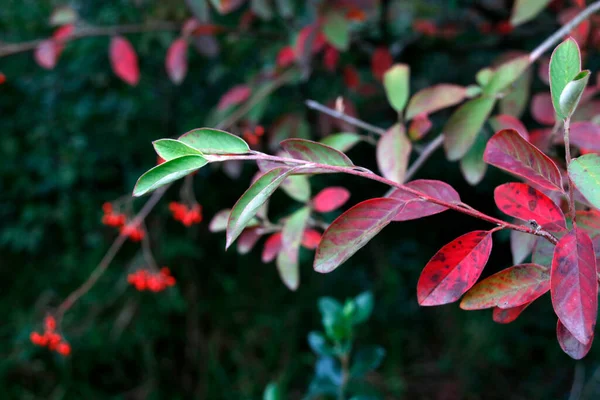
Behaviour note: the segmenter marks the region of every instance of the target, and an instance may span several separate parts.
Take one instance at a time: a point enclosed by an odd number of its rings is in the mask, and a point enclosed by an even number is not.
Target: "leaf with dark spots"
[[[518,317],[531,303],[528,303],[523,305],[511,308],[503,309],[496,306],[493,310],[493,321],[499,323],[503,324],[507,324],[515,321]]]
[[[523,264],[508,268],[493,275],[485,279],[474,286],[466,294],[461,301],[460,308],[467,310],[471,310],[498,307],[503,309],[516,307],[530,303],[538,298],[550,289],[550,276],[548,268],[533,264]]]
[[[592,338],[597,317],[598,301],[598,288],[596,262],[593,245],[589,235],[582,229],[576,227],[560,239],[555,249],[552,263],[551,276],[551,294],[553,307],[561,322],[576,339],[584,344],[588,344]]]
[[[488,260],[492,246],[491,232],[486,231],[473,231],[460,237],[449,243],[437,252],[425,267],[421,274],[417,287],[417,295],[419,304],[423,306],[440,305],[455,301],[475,284]]]
[[[584,344],[577,340],[561,322],[559,319],[557,322],[557,338],[560,346],[563,351],[572,358],[577,360],[581,359],[588,353],[592,346],[593,337],[588,344]]]
[[[513,129],[506,129],[495,134],[488,142],[484,155],[484,161],[499,168],[528,180],[544,188],[559,191],[563,191],[562,178],[559,170],[556,164],[547,156],[533,145],[528,142]]]
[[[396,189],[390,193],[388,197],[406,203],[406,206],[395,216],[394,221],[404,221],[416,219],[436,214],[448,209],[443,206],[428,202],[416,195],[405,191],[401,189]],[[456,203],[460,202],[460,197],[456,190],[446,183],[435,180],[416,180],[403,185],[409,188],[416,190],[430,197],[450,203]]]
[[[552,231],[561,231],[566,229],[566,224],[565,217],[561,209],[547,196],[543,193],[524,183],[509,183],[498,186],[495,190],[494,195],[495,202],[499,209],[508,215],[525,221],[534,220],[545,229]]]

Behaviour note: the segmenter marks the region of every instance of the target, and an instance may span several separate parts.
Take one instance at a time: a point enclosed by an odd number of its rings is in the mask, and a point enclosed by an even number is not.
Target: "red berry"
[[[62,342],[57,345],[56,350],[58,353],[64,356],[66,356],[70,355],[71,351],[71,347],[68,343],[64,342]]]
[[[44,326],[46,331],[54,331],[56,328],[56,321],[54,317],[52,316],[47,316],[44,321]]]

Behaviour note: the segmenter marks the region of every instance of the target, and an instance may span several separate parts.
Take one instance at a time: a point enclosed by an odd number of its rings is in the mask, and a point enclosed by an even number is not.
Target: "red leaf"
[[[228,108],[228,107],[237,105],[243,102],[249,98],[251,94],[251,90],[249,86],[244,84],[242,84],[233,87],[222,96],[219,101],[217,108],[219,110],[223,110]]]
[[[305,26],[299,33],[296,41],[295,52],[296,59],[300,59],[307,53],[306,46],[308,42],[311,47],[310,48],[312,54],[315,54],[321,51],[324,47],[326,43],[325,37],[319,29],[318,25],[314,24]]]
[[[6,77],[4,73],[0,72],[0,85],[5,83],[6,81]]]
[[[468,90],[464,87],[452,84],[438,84],[419,91],[412,96],[408,104],[405,119],[409,120],[418,115],[423,113],[430,114],[451,106],[456,105],[464,100]]]
[[[561,231],[566,229],[565,217],[561,209],[547,196],[543,193],[524,183],[507,183],[497,187],[494,192],[494,199],[499,209],[508,215],[525,221],[534,220],[545,229],[552,231]]]
[[[313,209],[318,212],[329,212],[334,210],[342,206],[348,200],[350,196],[350,192],[346,189],[342,187],[328,187],[319,192],[312,200]]]
[[[497,133],[488,141],[484,155],[484,161],[492,165],[529,180],[546,189],[562,191],[562,178],[559,170],[555,163],[547,156],[534,146],[525,140],[514,130],[507,129]]]
[[[408,133],[409,137],[413,140],[419,140],[425,136],[429,132],[433,125],[427,114],[419,114],[414,117],[410,124]]]
[[[554,125],[555,121],[555,113],[552,101],[551,95],[548,93],[540,93],[533,96],[531,107],[531,113],[534,119],[541,124],[548,125]]]
[[[528,304],[532,302],[550,290],[550,275],[547,268],[534,264],[522,264],[505,269],[489,277],[478,283],[466,293],[461,302],[460,307],[466,310],[471,310],[498,307],[504,309],[512,308]]]
[[[167,52],[166,61],[166,70],[171,80],[176,84],[180,84],[185,78],[187,71],[187,51],[188,45],[187,40],[183,38],[179,38],[172,43]]]
[[[446,210],[446,207],[429,202],[427,202],[418,196],[400,189],[395,189],[388,197],[398,200],[406,204],[395,217],[393,221],[405,221],[424,217],[440,213]],[[403,185],[418,191],[430,197],[447,202],[454,203],[460,202],[460,196],[451,186],[446,183],[435,180],[416,180]]]
[[[600,126],[590,122],[573,122],[570,127],[570,132],[569,136],[571,144],[587,150],[600,151]],[[558,135],[561,140],[563,135]]]
[[[286,46],[280,50],[277,56],[276,62],[278,66],[283,68],[289,66],[293,63],[295,59],[295,55],[294,50],[291,46]]]
[[[239,237],[237,241],[237,249],[240,254],[246,254],[250,252],[262,235],[262,234],[259,228],[253,227],[255,228],[248,228],[243,231]]]
[[[269,263],[273,261],[281,250],[282,246],[282,232],[276,232],[267,238],[264,245],[262,255],[262,259],[263,263]]]
[[[393,220],[399,209],[405,205],[403,203],[389,198],[374,198],[360,203],[346,211],[335,220],[324,233],[316,253],[314,264],[315,271],[322,273],[327,273],[332,271],[348,259],[368,242]]]
[[[236,10],[237,9],[247,0],[212,0],[213,5],[217,10],[220,14],[226,14]]]
[[[551,294],[553,307],[560,320],[579,342],[589,344],[593,337],[598,307],[598,288],[596,262],[592,241],[585,231],[576,227],[560,239],[555,249],[552,263],[551,280]]]
[[[376,150],[376,158],[379,169],[384,177],[397,183],[403,183],[407,168],[412,148],[412,144],[406,135],[404,129],[404,125],[400,124],[396,124],[387,130],[385,134],[381,136],[377,143]]]
[[[559,319],[557,322],[557,338],[560,346],[563,351],[572,358],[577,360],[581,359],[588,353],[592,346],[593,338],[592,338],[587,345],[582,343],[576,339],[562,323]]]
[[[306,229],[303,234],[302,241],[302,246],[308,249],[309,249],[313,250],[317,248],[320,242],[322,237],[321,233],[313,229]]]
[[[513,116],[504,114],[503,115],[499,115],[490,119],[490,122],[493,128],[496,132],[506,129],[513,129],[517,131],[525,140],[529,140],[529,134],[527,129],[520,120]]]
[[[133,47],[129,41],[123,37],[119,36],[116,36],[111,39],[109,53],[110,60],[113,71],[120,79],[133,86],[138,84],[140,76],[137,55]]]
[[[455,301],[475,284],[488,260],[492,247],[491,233],[487,231],[474,231],[459,237],[446,245],[435,254],[422,271],[417,287],[417,296],[419,304],[423,306],[429,306],[447,304]]]
[[[46,69],[53,69],[55,66],[59,55],[59,51],[57,43],[53,40],[48,39],[41,42],[36,48],[34,53],[34,57],[37,63],[42,67]]]
[[[371,60],[371,68],[373,76],[378,80],[381,81],[385,72],[391,67],[393,63],[393,59],[389,50],[385,47],[377,47],[373,53]]]
[[[502,309],[496,306],[493,310],[493,321],[499,323],[503,324],[507,324],[512,322],[517,319],[517,317],[532,303],[528,303],[514,308]]]
[[[328,46],[325,51],[323,58],[324,64],[326,69],[331,72],[335,71],[336,68],[340,57],[339,51],[335,48],[332,46]]]
[[[356,69],[351,66],[345,66],[343,70],[343,74],[344,82],[347,88],[352,89],[356,89],[359,87],[360,83],[360,78]]]
[[[572,36],[574,40],[578,43],[580,47],[585,47],[590,30],[591,24],[589,19],[585,19],[581,22],[568,33],[567,36]],[[582,11],[578,8],[574,7],[562,11],[559,15],[558,19],[561,25],[566,25],[575,17]]]
[[[530,133],[529,142],[535,146],[541,151],[546,152],[550,148],[551,142],[552,133],[553,129],[551,128],[546,128],[542,129],[533,129]]]

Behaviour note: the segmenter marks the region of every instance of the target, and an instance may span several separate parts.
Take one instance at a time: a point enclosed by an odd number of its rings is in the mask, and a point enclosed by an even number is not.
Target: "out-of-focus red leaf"
[[[0,85],[5,83],[6,81],[6,77],[4,73],[0,72]]]
[[[339,51],[332,46],[327,46],[324,53],[323,59],[325,67],[327,70],[332,72],[336,69],[340,56]]]
[[[180,84],[185,78],[187,71],[187,51],[188,45],[187,40],[183,38],[179,38],[172,43],[168,50],[165,63],[167,72],[171,80],[176,84]]]
[[[352,89],[356,89],[359,87],[360,83],[360,79],[359,75],[357,71],[354,67],[353,67],[349,65],[345,66],[343,70],[343,74],[344,82],[347,88]]]
[[[449,84],[439,84],[419,91],[412,96],[408,104],[406,112],[406,119],[409,120],[423,113],[430,114],[448,107],[459,104],[466,98],[467,88],[457,85]]]
[[[556,164],[547,156],[534,146],[528,142],[513,129],[506,129],[495,134],[488,142],[484,155],[484,161],[501,169],[529,180],[546,189],[563,191],[561,174]]]
[[[34,57],[37,63],[42,67],[46,69],[53,69],[55,66],[58,58],[59,52],[58,44],[53,40],[49,39],[41,42],[36,48],[34,52]]]
[[[569,32],[567,35],[573,37],[578,44],[582,47],[586,46],[587,39],[589,35],[591,24],[590,20],[586,18]],[[559,15],[558,19],[561,25],[565,25],[569,23],[572,19],[578,15],[581,11],[578,7],[574,7],[562,11]]]
[[[414,19],[412,26],[413,30],[426,36],[436,36],[438,29],[436,25],[433,21],[424,19]]]
[[[513,116],[504,114],[505,115],[498,115],[490,119],[490,122],[495,132],[506,129],[513,129],[517,131],[525,140],[529,140],[529,134],[527,129],[520,120]]]
[[[472,310],[496,307],[505,309],[512,308],[531,303],[538,298],[550,290],[550,276],[548,268],[533,264],[522,264],[505,269],[485,279],[474,286],[466,293],[461,302],[460,307],[466,310]]]
[[[554,125],[555,121],[555,113],[552,101],[551,95],[548,93],[539,93],[534,95],[532,100],[531,107],[531,113],[534,119],[538,122],[545,125]]]
[[[55,30],[52,36],[55,41],[59,42],[63,42],[67,40],[72,36],[75,31],[75,26],[74,24],[70,24],[68,25],[64,25],[60,27]]]
[[[218,110],[223,110],[228,108],[231,106],[239,105],[241,103],[245,101],[250,97],[251,93],[251,89],[247,84],[242,84],[233,87],[229,90],[221,97],[217,106]]]
[[[296,41],[295,50],[295,55],[297,59],[301,59],[307,52],[306,45],[311,44],[310,51],[313,55],[321,51],[324,47],[326,43],[325,35],[319,30],[319,26],[315,24],[305,26],[299,33]]]
[[[130,85],[135,86],[139,81],[140,75],[137,55],[133,47],[129,41],[123,37],[119,36],[116,36],[111,39],[109,53],[110,62],[114,73],[122,80]]]
[[[390,193],[389,197],[400,201],[405,205],[394,218],[394,221],[405,221],[424,217],[440,213],[448,209],[443,206],[429,202],[427,202],[418,196],[400,189],[396,189]],[[444,182],[435,180],[417,180],[406,183],[404,186],[420,192],[432,198],[451,203],[460,202],[460,196],[451,186]]]
[[[540,150],[546,153],[551,146],[552,128],[544,128],[542,129],[535,129],[530,132],[529,138],[529,142],[535,146]]]
[[[594,211],[577,211],[577,226],[582,229],[586,231],[590,237],[593,243],[595,252],[596,260],[598,268],[600,268],[600,212]]]
[[[276,232],[267,238],[267,240],[265,241],[261,258],[263,263],[269,263],[273,261],[281,250],[282,246],[282,232]]]
[[[246,254],[250,252],[262,235],[261,230],[255,226],[251,228],[246,228],[239,237],[237,241],[237,250],[239,254]]]
[[[412,148],[412,144],[404,131],[404,125],[397,124],[388,129],[385,134],[381,136],[377,143],[376,150],[376,158],[379,169],[384,177],[397,183],[403,183]]]
[[[552,263],[551,280],[551,294],[553,307],[561,322],[572,335],[583,344],[589,344],[593,337],[598,308],[598,287],[596,262],[593,244],[588,234],[582,229],[576,227],[560,239],[555,249]]]
[[[529,303],[517,307],[504,309],[497,307],[493,308],[493,321],[502,324],[507,324],[512,322],[516,320],[517,318],[531,303]]]
[[[433,125],[427,114],[420,114],[415,116],[411,122],[409,128],[408,134],[411,139],[415,141],[422,138],[429,132]]]
[[[558,319],[557,324],[557,339],[562,350],[568,355],[572,358],[577,360],[581,359],[588,353],[592,346],[593,340],[593,336],[588,344],[584,344],[577,340],[567,328]]]
[[[342,187],[329,187],[320,191],[312,200],[312,205],[314,210],[318,212],[329,212],[335,210],[345,204],[350,197],[350,192],[346,189]]]
[[[552,231],[561,231],[566,229],[566,224],[565,217],[561,209],[547,196],[543,193],[528,185],[523,183],[507,183],[497,187],[494,192],[494,199],[499,209],[508,215],[525,221],[534,220],[541,226],[546,229]]]
[[[276,62],[278,66],[283,68],[293,64],[293,63],[295,59],[295,54],[294,50],[291,46],[287,46],[283,48],[279,51],[279,52],[276,59]]]
[[[543,57],[539,59],[538,72],[538,76],[542,82],[543,82],[547,85],[549,85],[549,68],[550,58],[548,57]]]
[[[492,242],[491,233],[487,231],[473,231],[457,238],[440,249],[427,264],[421,274],[417,286],[417,298],[420,305],[425,306],[442,305],[456,301],[475,284],[487,262],[492,248]]]
[[[317,248],[321,240],[322,236],[320,232],[314,229],[306,229],[303,234],[302,241],[302,246],[308,249],[309,249],[313,250]]]
[[[385,72],[391,67],[393,63],[393,59],[391,54],[386,47],[379,47],[375,49],[372,55],[371,62],[371,68],[373,76],[378,80],[381,81]]]
[[[216,10],[221,14],[227,14],[234,11],[240,7],[240,6],[246,2],[246,0],[211,0],[212,3]]]
[[[600,126],[590,122],[573,122],[570,127],[570,132],[569,136],[571,144],[581,148],[593,151],[600,151]],[[557,135],[558,140],[562,140],[562,135]]]
[[[314,264],[315,271],[322,273],[327,273],[332,271],[348,259],[368,242],[386,226],[391,222],[403,203],[391,198],[374,198],[360,203],[351,208],[335,219],[324,233],[316,253]]]

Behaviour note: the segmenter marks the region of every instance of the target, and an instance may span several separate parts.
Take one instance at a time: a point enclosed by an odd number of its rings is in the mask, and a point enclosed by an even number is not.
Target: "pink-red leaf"
[[[441,305],[456,301],[475,284],[488,260],[492,247],[491,233],[487,231],[474,231],[459,237],[446,245],[435,254],[422,271],[417,287],[417,297],[420,305],[425,306]]]
[[[466,98],[467,88],[458,85],[448,84],[439,84],[422,90],[413,95],[408,104],[406,112],[406,120],[409,120],[420,114],[430,114],[445,108],[453,106],[458,104]]]
[[[556,164],[546,155],[528,142],[513,129],[506,129],[497,133],[489,140],[484,153],[484,161],[501,169],[529,180],[538,185],[544,188],[552,190],[563,191],[562,178],[559,170]]]
[[[263,263],[269,263],[273,261],[281,250],[282,246],[282,232],[276,232],[267,238],[264,244],[262,255],[262,259]]]
[[[371,68],[373,76],[378,80],[381,81],[386,71],[391,68],[393,63],[393,59],[389,50],[385,47],[377,47],[373,53],[371,60]]]
[[[499,209],[508,215],[525,221],[534,220],[545,229],[552,231],[561,231],[566,229],[566,224],[565,217],[561,209],[547,196],[543,193],[524,183],[507,183],[497,187],[494,192],[494,199]]]
[[[377,143],[376,150],[376,157],[378,166],[381,172],[384,177],[397,183],[403,183],[412,149],[412,145],[405,132],[404,126],[400,124],[396,124],[388,130],[380,138]]]
[[[46,69],[52,69],[55,67],[58,57],[59,53],[59,49],[57,43],[53,40],[49,39],[41,42],[36,48],[34,54],[34,58],[38,64],[42,67]]]
[[[167,52],[165,64],[167,72],[173,83],[180,84],[185,78],[187,71],[187,51],[188,45],[187,40],[183,38],[179,38],[172,43]]]
[[[374,198],[360,203],[351,208],[335,219],[324,233],[316,253],[314,264],[314,269],[318,272],[324,273],[331,272],[365,245],[386,226],[393,220],[398,211],[404,204],[396,200],[388,198]]]
[[[557,338],[560,346],[563,351],[572,358],[577,360],[581,359],[588,353],[592,346],[593,337],[588,344],[584,344],[577,340],[561,322],[559,319],[557,322]]]
[[[499,323],[503,324],[507,324],[512,322],[516,320],[517,318],[531,303],[529,303],[517,307],[504,309],[497,307],[493,308],[493,321]]]
[[[545,125],[554,125],[555,121],[555,113],[552,101],[551,95],[548,93],[540,93],[533,96],[531,107],[531,113],[534,119],[538,122]]]
[[[220,14],[227,14],[239,8],[242,4],[246,2],[246,0],[211,0],[213,5]]]
[[[228,108],[239,104],[243,102],[249,98],[251,94],[251,90],[249,86],[244,84],[242,84],[233,87],[228,91],[221,97],[217,106],[218,110],[223,110]]]
[[[261,230],[255,226],[251,228],[246,228],[239,237],[237,243],[237,249],[239,254],[246,254],[250,252],[262,235]]]
[[[309,249],[313,250],[317,248],[321,240],[322,236],[320,232],[314,229],[309,228],[304,231],[302,239],[302,246],[308,249]]]
[[[109,56],[113,72],[121,79],[130,85],[135,86],[139,81],[140,75],[137,55],[132,45],[128,40],[121,36],[116,36],[111,39],[109,51]]]
[[[505,269],[485,279],[474,286],[466,293],[461,302],[460,307],[466,310],[471,310],[497,307],[505,309],[517,307],[532,302],[550,290],[550,275],[547,268],[534,264],[522,264]]]
[[[575,228],[560,239],[555,249],[552,263],[551,280],[551,294],[553,307],[561,322],[576,339],[584,344],[588,344],[593,336],[597,316],[598,304],[598,288],[596,262],[593,245],[589,236],[583,229]]]
[[[312,202],[313,209],[318,212],[329,212],[334,210],[342,206],[348,200],[350,196],[350,192],[346,189],[342,187],[328,187],[319,192],[313,199]]]
[[[304,27],[299,33],[296,42],[295,51],[295,55],[298,60],[319,52],[324,48],[326,41],[324,34],[319,29],[318,24],[312,24]]]
[[[570,127],[570,133],[569,135],[571,144],[583,149],[600,152],[600,126],[590,122],[573,122]]]
[[[529,140],[529,135],[528,131],[521,121],[515,117],[510,115],[503,114],[494,117],[489,120],[495,132],[497,132],[506,129],[513,129],[517,131],[525,140]]]
[[[395,199],[404,203],[405,205],[394,218],[394,221],[404,221],[416,219],[436,214],[447,210],[446,207],[426,201],[417,195],[407,192],[401,189],[395,189],[388,197]],[[446,183],[435,180],[416,180],[403,185],[409,188],[416,190],[431,198],[451,203],[456,203],[460,202],[460,196],[451,186]]]

